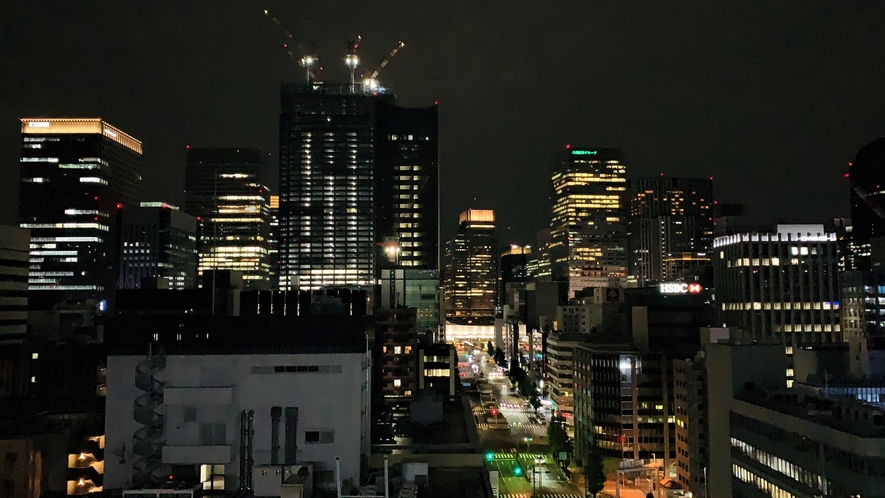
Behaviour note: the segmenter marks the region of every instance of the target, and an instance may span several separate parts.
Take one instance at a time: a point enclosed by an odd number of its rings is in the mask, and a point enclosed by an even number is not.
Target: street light
[[[524,437],[524,440],[527,444],[527,451],[530,451],[530,444],[533,439],[532,437]]]

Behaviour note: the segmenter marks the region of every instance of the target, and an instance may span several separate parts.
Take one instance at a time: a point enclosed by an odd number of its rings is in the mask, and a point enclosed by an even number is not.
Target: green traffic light
[[[485,457],[487,461],[492,461],[494,458],[494,453],[490,452],[488,453],[486,453]]]
[[[514,475],[518,476],[522,474],[522,468],[518,466],[513,469]]]

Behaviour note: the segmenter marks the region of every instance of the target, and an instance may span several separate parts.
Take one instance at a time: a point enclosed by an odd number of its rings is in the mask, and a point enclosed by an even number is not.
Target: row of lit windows
[[[749,458],[771,469],[807,486],[820,490],[824,489],[823,479],[818,475],[786,460],[759,449],[735,438],[731,438],[731,445]]]
[[[837,310],[841,307],[839,302],[812,302],[797,303],[785,302],[787,303],[776,302],[772,303],[768,302],[747,302],[745,303],[722,303],[721,309],[725,311],[758,310]]]

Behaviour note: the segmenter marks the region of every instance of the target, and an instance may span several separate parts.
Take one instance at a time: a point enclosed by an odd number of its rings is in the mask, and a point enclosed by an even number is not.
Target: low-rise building
[[[776,345],[759,345],[713,344],[707,348],[710,418],[710,441],[709,496],[762,496],[809,498],[817,496],[850,496],[885,497],[885,414],[883,410],[850,398],[826,399],[799,389],[785,387],[787,358],[783,347]]]
[[[136,487],[157,487],[172,481],[201,486],[206,490],[234,491],[251,487],[253,469],[302,465],[311,470],[313,486],[334,490],[335,459],[340,458],[341,478],[359,481],[361,460],[369,451],[370,357],[368,353],[368,322],[361,318],[339,315],[293,317],[177,316],[120,317],[109,322],[105,330],[109,354],[107,372],[106,434],[105,491]]]

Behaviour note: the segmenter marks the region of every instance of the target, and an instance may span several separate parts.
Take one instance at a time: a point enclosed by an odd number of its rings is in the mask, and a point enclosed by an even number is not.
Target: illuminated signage
[[[665,282],[659,285],[659,290],[661,294],[697,294],[703,291],[703,287],[698,283]]]
[[[597,155],[598,151],[594,150],[572,150],[571,153],[573,155]]]

